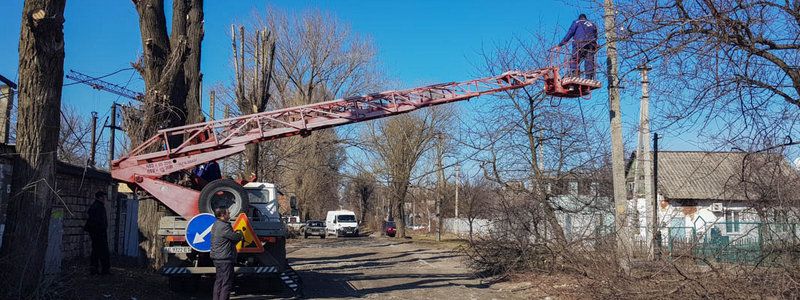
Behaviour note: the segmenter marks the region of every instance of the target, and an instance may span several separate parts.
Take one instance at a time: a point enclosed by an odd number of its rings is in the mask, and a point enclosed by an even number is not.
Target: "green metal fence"
[[[750,264],[771,264],[784,262],[787,260],[800,261],[800,226],[796,223],[728,222],[719,222],[700,227],[689,227],[675,226],[662,228],[662,247],[670,256],[683,256],[690,255],[701,260],[705,259],[709,261]]]

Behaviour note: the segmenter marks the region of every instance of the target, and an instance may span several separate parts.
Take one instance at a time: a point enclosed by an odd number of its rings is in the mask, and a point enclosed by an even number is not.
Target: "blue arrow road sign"
[[[188,222],[186,229],[185,236],[186,240],[190,247],[200,252],[210,252],[211,248],[211,229],[216,219],[213,214],[207,213],[203,213],[195,216]]]

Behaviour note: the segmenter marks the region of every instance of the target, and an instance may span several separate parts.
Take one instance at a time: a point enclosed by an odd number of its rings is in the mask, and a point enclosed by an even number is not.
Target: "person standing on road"
[[[596,25],[588,20],[585,14],[580,14],[577,20],[573,22],[567,33],[560,43],[555,47],[556,51],[566,44],[571,38],[573,41],[573,47],[571,57],[569,63],[569,68],[571,75],[576,77],[580,76],[579,67],[580,62],[584,61],[584,66],[586,78],[590,79],[594,79],[595,75],[595,54],[598,48],[597,41],[598,31]]]
[[[87,212],[88,217],[84,229],[88,233],[91,239],[90,274],[101,274],[106,275],[110,274],[110,263],[108,242],[107,233],[108,222],[106,216],[106,212],[105,203],[107,194],[103,191],[97,191],[95,194],[95,200],[90,206]]]
[[[216,220],[212,227],[211,251],[210,256],[216,269],[216,277],[213,290],[213,300],[222,300],[229,299],[230,293],[233,285],[234,271],[234,265],[236,261],[236,251],[235,244],[242,240],[243,236],[241,231],[234,232],[230,223],[230,215],[227,208],[215,208],[214,212]]]

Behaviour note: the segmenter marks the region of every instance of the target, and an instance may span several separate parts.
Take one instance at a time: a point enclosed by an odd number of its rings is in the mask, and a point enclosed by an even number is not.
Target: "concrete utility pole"
[[[456,183],[455,190],[455,218],[459,218],[459,194],[460,176],[459,178],[460,165],[456,163],[455,168],[455,185]]]
[[[632,170],[634,173],[634,186],[632,200],[638,211],[641,206],[645,206],[645,212],[640,214],[636,224],[641,224],[641,220],[644,219],[645,226],[641,229],[640,235],[644,235],[648,248],[648,255],[650,259],[654,258],[653,232],[649,229],[653,227],[654,218],[652,218],[654,207],[651,202],[651,185],[652,180],[651,175],[650,142],[649,109],[648,71],[651,69],[645,65],[639,66],[641,76],[642,94],[640,104],[640,121],[636,153],[636,167]]]
[[[96,111],[92,111],[91,114],[92,118],[91,139],[91,143],[89,163],[90,166],[94,167],[96,162],[97,135],[96,132],[98,115]]]
[[[624,170],[624,152],[622,138],[621,113],[620,108],[619,74],[616,41],[617,40],[615,19],[616,13],[613,0],[604,0],[604,16],[605,34],[607,45],[607,57],[608,91],[610,110],[610,122],[612,149],[612,168],[615,214],[616,250],[620,267],[626,274],[630,274],[630,260],[632,256],[632,250],[630,236],[630,231],[627,218],[627,205]]]

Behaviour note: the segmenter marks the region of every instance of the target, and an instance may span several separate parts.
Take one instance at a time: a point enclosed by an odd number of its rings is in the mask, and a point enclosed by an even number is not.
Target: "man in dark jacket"
[[[569,64],[570,76],[580,76],[578,67],[581,61],[584,61],[585,74],[588,79],[594,79],[595,75],[595,54],[598,48],[597,41],[597,37],[598,31],[596,26],[592,22],[588,21],[585,14],[580,14],[578,19],[573,22],[568,32],[556,48],[558,49],[566,44],[571,38],[573,41],[573,47],[571,57]]]
[[[234,265],[236,261],[236,243],[242,240],[243,236],[241,231],[234,232],[229,222],[230,216],[227,208],[216,208],[214,212],[217,219],[212,226],[212,235],[210,256],[216,269],[216,278],[213,291],[213,299],[228,299],[233,285],[234,269]]]
[[[90,261],[91,268],[90,270],[91,274],[97,274],[98,272],[105,275],[109,274],[110,263],[107,233],[108,221],[107,223],[105,203],[106,197],[106,192],[98,190],[95,194],[95,200],[90,206],[87,212],[88,217],[84,228],[90,236],[92,248],[91,252]]]

